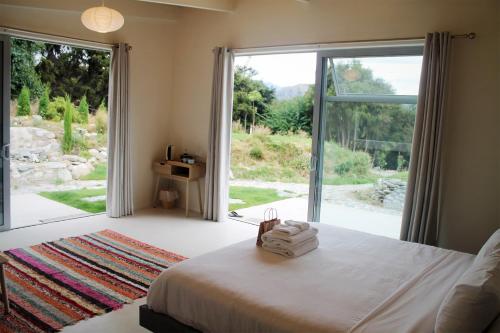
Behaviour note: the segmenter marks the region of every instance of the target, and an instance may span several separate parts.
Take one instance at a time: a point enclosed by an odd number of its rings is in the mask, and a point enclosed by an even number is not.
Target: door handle
[[[10,144],[6,144],[2,146],[1,157],[5,160],[10,160]]]
[[[317,168],[317,157],[315,155],[311,155],[310,166],[310,171],[314,171],[315,172]]]

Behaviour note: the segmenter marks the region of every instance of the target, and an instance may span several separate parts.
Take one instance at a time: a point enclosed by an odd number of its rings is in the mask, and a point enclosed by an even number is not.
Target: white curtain
[[[109,217],[121,217],[133,214],[132,162],[131,155],[131,137],[129,103],[129,48],[127,44],[119,44],[113,49],[111,63],[111,69],[109,86],[108,125],[108,167],[107,190],[107,213]]]
[[[222,47],[218,47],[214,49],[214,55],[215,59],[214,64],[212,93],[211,114],[209,132],[205,189],[204,212],[204,218],[208,220],[219,221],[223,221],[227,217],[228,203],[228,178],[230,166],[230,144],[233,86],[233,70],[234,56],[232,52],[226,48]]]
[[[432,245],[436,245],[438,236],[440,199],[441,192],[440,183],[443,128],[447,82],[451,43],[451,36],[448,32],[436,33],[427,34],[425,43],[416,119],[409,173],[408,185],[402,223],[401,239],[408,241]]]

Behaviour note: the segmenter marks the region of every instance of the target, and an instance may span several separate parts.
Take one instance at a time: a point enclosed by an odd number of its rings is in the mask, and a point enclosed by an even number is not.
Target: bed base
[[[165,314],[156,313],[148,308],[146,304],[139,307],[139,322],[141,326],[149,330],[154,333],[201,333],[201,332],[187,325],[181,323],[175,319]]]

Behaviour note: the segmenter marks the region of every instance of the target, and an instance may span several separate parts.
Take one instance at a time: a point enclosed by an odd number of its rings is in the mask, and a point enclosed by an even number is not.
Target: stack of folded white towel
[[[265,250],[291,258],[300,256],[309,252],[315,249],[320,245],[317,236],[318,231],[316,228],[310,227],[309,223],[293,221],[288,220],[281,224],[276,225],[272,230],[263,234],[261,238],[263,242],[262,246]]]

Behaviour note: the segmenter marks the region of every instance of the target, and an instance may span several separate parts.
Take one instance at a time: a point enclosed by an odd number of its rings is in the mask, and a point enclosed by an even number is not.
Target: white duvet
[[[228,332],[384,332],[432,332],[440,303],[454,283],[472,262],[474,256],[462,253],[390,239],[326,225],[318,225],[320,248],[296,259],[288,259],[265,251],[255,246],[255,239],[242,242],[202,256],[187,260],[163,272],[150,288],[147,301],[149,308],[157,312],[167,314],[183,323],[205,332],[223,333]]]

